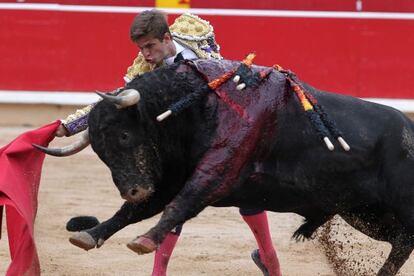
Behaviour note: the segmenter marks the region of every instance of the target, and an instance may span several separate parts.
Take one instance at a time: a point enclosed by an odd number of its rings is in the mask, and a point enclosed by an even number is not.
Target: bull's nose
[[[139,194],[137,189],[135,188],[133,188],[129,190],[128,189],[127,193],[122,194],[121,197],[127,201],[135,201],[139,198]]]
[[[152,193],[152,189],[144,189],[140,187],[136,188],[133,188],[129,189],[126,193],[122,194],[121,195],[122,198],[129,202],[138,202],[146,200],[148,196]]]

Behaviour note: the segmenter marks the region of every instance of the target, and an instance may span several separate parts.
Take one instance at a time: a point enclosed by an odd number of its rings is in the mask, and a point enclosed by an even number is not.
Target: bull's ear
[[[136,110],[135,114],[137,121],[137,122],[141,122],[142,114],[142,108],[141,104],[138,103],[136,106]]]
[[[110,102],[114,104],[119,109],[126,108],[126,107],[134,105],[138,103],[141,97],[139,92],[137,90],[133,89],[127,89],[115,96],[114,95],[110,95],[98,92],[97,94],[105,100]]]
[[[136,112],[135,112],[137,120],[142,126],[144,126],[151,122],[152,122],[153,117],[150,114],[147,108],[148,107],[145,101],[140,101],[142,102],[138,102],[136,106]]]

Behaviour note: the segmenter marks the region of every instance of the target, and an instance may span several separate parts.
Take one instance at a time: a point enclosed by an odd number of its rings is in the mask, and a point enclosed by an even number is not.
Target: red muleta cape
[[[42,166],[45,154],[32,147],[32,143],[47,146],[54,137],[54,133],[60,124],[60,120],[40,128],[24,133],[7,145],[0,149],[0,209],[6,206],[7,227],[11,262],[6,273],[7,276],[28,275],[40,275],[40,267],[34,239],[34,223],[37,210],[37,198]],[[0,214],[0,228],[1,226],[2,211]]]

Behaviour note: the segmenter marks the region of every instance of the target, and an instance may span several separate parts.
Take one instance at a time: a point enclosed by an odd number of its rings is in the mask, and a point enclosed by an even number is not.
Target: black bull
[[[408,258],[414,246],[414,125],[406,116],[392,108],[351,97],[323,92],[302,83],[343,133],[352,150],[346,152],[336,144],[335,150],[329,151],[316,133],[283,74],[275,70],[257,87],[238,92],[231,81],[224,84],[219,97],[213,92],[198,98],[189,108],[158,123],[154,118],[184,96],[206,87],[206,76],[199,72],[217,76],[237,66],[238,62],[222,61],[197,61],[198,70],[186,62],[158,69],[135,79],[125,88],[138,90],[141,98],[137,104],[124,108],[118,108],[108,100],[100,101],[89,114],[89,137],[93,149],[112,172],[113,179],[122,196],[128,200],[112,218],[74,237],[72,242],[86,249],[99,246],[117,231],[128,225],[153,216],[163,211],[160,221],[146,233],[127,245],[139,254],[153,251],[171,229],[197,215],[207,206],[257,208],[278,212],[294,212],[307,219],[293,235],[309,238],[317,228],[337,214],[357,229],[375,239],[390,242],[392,246],[391,253],[377,275],[395,275]],[[253,70],[261,69],[253,65]]]

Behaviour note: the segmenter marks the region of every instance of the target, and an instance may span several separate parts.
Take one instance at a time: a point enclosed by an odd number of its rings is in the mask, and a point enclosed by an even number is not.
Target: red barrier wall
[[[414,98],[414,80],[412,76],[414,71],[414,19],[387,19],[284,17],[277,15],[267,16],[213,15],[201,15],[203,19],[209,20],[215,27],[217,40],[222,47],[222,53],[226,58],[241,60],[249,51],[257,51],[256,63],[267,65],[279,64],[296,72],[301,79],[321,89],[362,97],[403,98]],[[2,59],[0,66],[0,90],[83,91],[110,90],[122,85],[122,77],[135,56],[137,51],[128,36],[129,26],[136,13],[112,13],[61,11],[52,10],[46,11],[2,9],[0,13],[0,52]],[[385,7],[388,1],[380,1],[383,5],[374,5],[374,1],[364,0],[364,5],[372,4],[372,9]],[[252,1],[238,1],[240,8],[252,8],[248,4]],[[230,0],[214,2],[216,7],[224,7]],[[340,7],[347,10],[346,5],[353,1],[338,1]],[[191,7],[201,5],[202,1],[192,0]],[[87,1],[110,4],[115,1]],[[295,7],[296,3],[307,2],[298,0],[292,2]],[[319,0],[308,3],[332,2]],[[126,5],[132,1],[117,1]],[[410,6],[407,1],[396,1]],[[172,22],[176,15],[171,15],[169,19]],[[77,1],[60,1],[67,3],[74,3]]]
[[[41,11],[0,11],[0,35],[2,42],[0,46],[1,55],[5,57],[0,64],[0,90],[34,90],[53,91],[57,90],[70,91],[89,91],[113,89],[122,85],[122,78],[127,68],[136,54],[137,50],[129,40],[129,26],[135,14],[124,14],[73,12]]]
[[[190,8],[227,9],[258,9],[281,10],[293,10],[334,11],[356,11],[357,1],[361,2],[361,11],[398,12],[414,12],[414,1],[410,0],[262,0],[258,1],[246,0],[194,0],[176,0],[177,3],[182,2],[190,3]],[[20,2],[29,3],[56,3],[68,5],[98,5],[121,6],[129,6],[152,7],[156,6],[156,0],[28,0]],[[20,1],[0,1],[0,2],[8,2],[15,3]],[[171,0],[170,2],[175,2]]]

